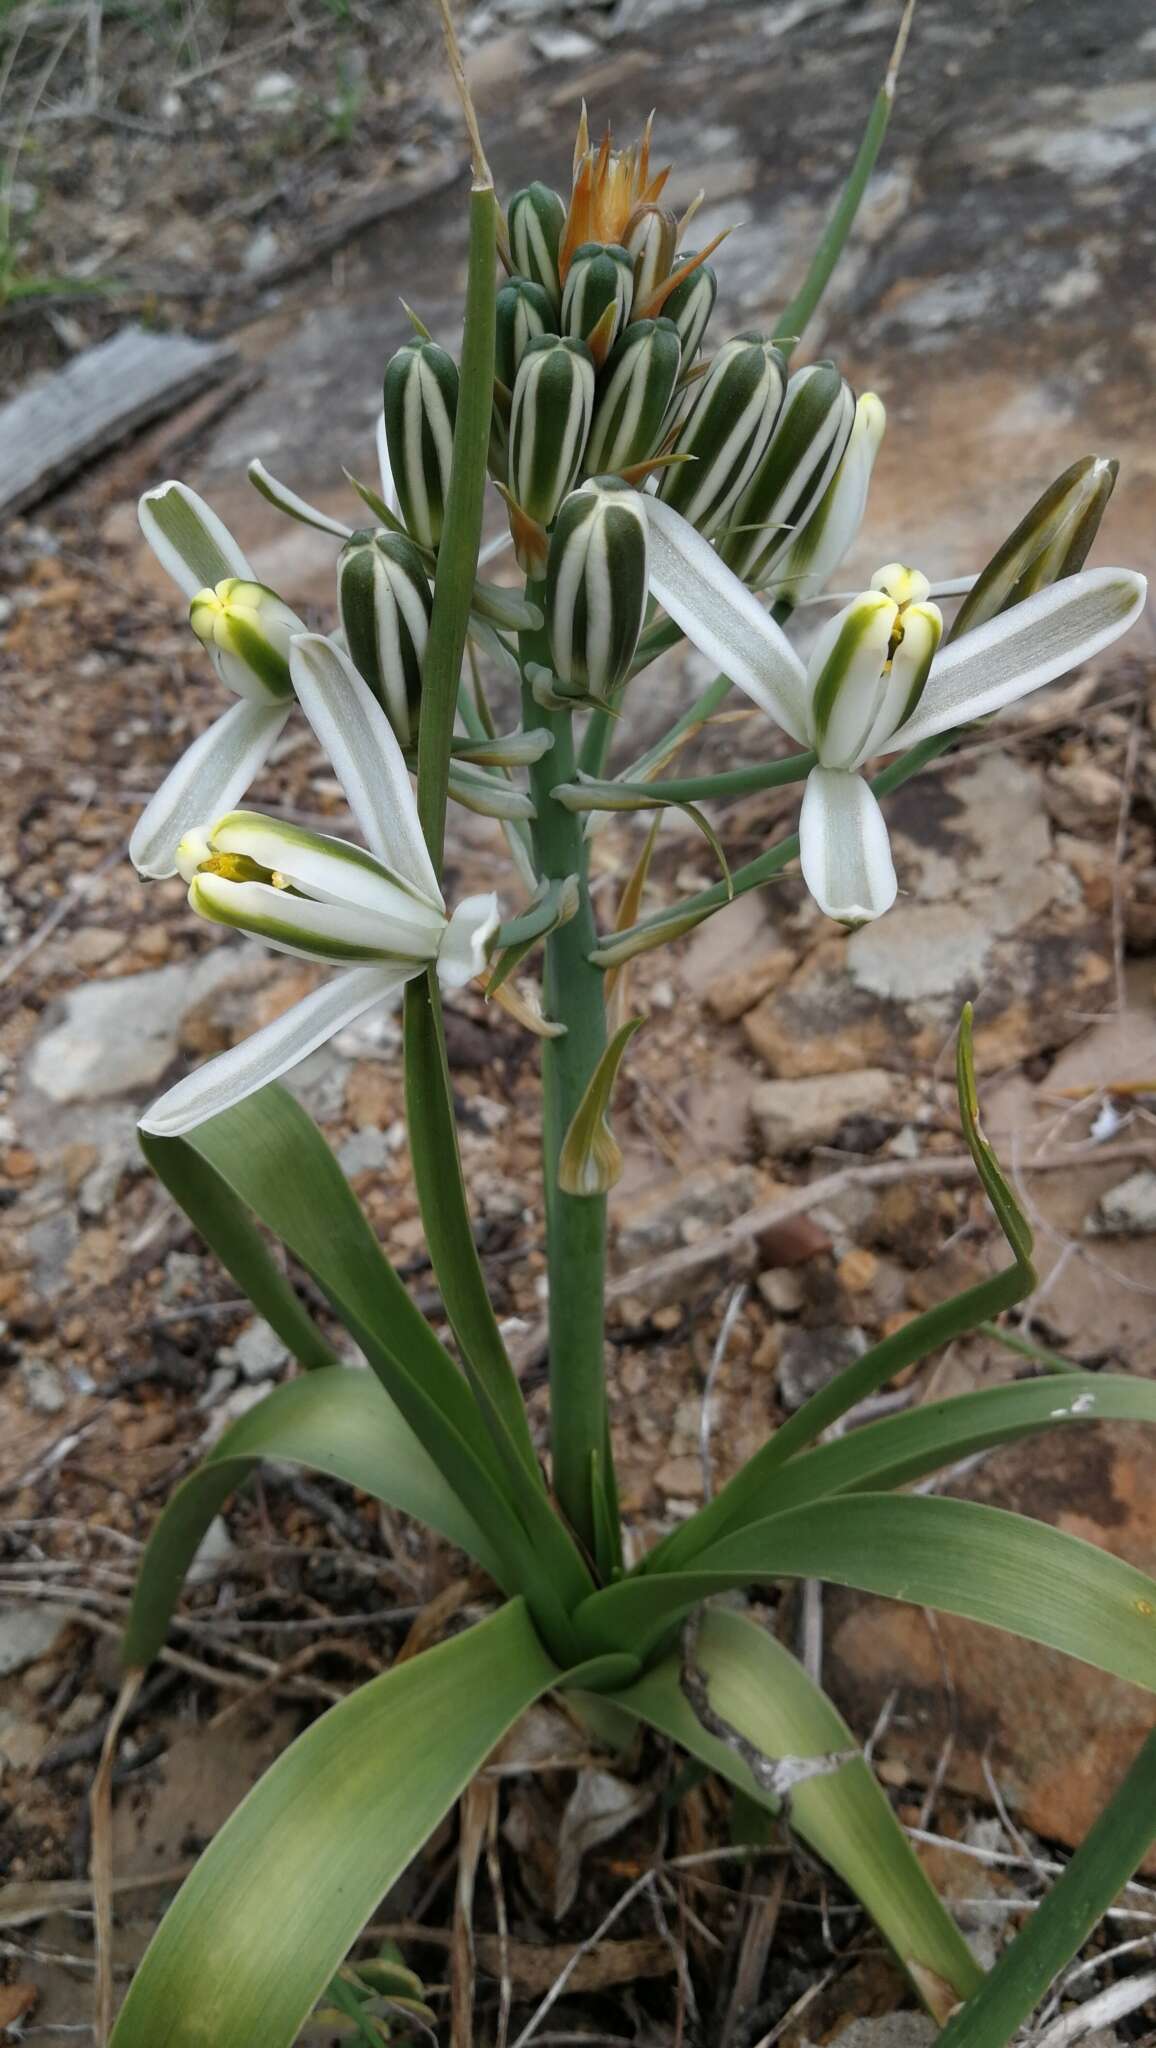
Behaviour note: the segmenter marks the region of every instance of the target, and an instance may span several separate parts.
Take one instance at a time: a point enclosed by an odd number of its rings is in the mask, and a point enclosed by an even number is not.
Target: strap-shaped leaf
[[[1156,1736],[1154,1732],[1146,1741],[1125,1778],[1056,1883],[997,1962],[986,1980],[940,2036],[939,2048],[1004,2048],[1063,1968],[1082,1945],[1143,1858],[1156,1835]]]
[[[323,1716],[279,1758],[221,1830],[183,1887],[145,1954],[113,2032],[115,2048],[288,2048],[370,1914],[514,1721],[557,1677],[519,1599],[465,1634],[372,1680]]]
[[[814,1776],[796,1785],[791,1794],[790,1824],[848,1883],[918,1983],[941,1979],[959,1997],[967,1997],[982,1982],[982,1973],[923,1872],[884,1795],[864,1760],[856,1759],[829,1775]],[[832,1704],[785,1648],[751,1621],[722,1610],[704,1616],[694,1659],[707,1684],[712,1709],[767,1758],[826,1756],[855,1747],[854,1738]],[[740,1753],[703,1727],[682,1690],[677,1651],[615,1698],[615,1705],[656,1727],[764,1807],[777,1808],[776,1800],[757,1782]]]
[[[316,1126],[286,1090],[274,1085],[194,1129],[187,1140],[313,1275],[405,1418],[501,1558],[504,1581],[525,1592],[541,1624],[568,1657],[571,1638],[558,1588],[551,1578],[547,1554],[535,1546],[513,1509],[506,1471],[470,1389],[383,1254],[343,1173]],[[543,1493],[537,1495],[556,1535],[565,1538]],[[528,1485],[523,1500],[534,1498]]]
[[[1095,1422],[1122,1420],[1156,1423],[1156,1382],[1116,1375],[1069,1372],[1060,1376],[1017,1382],[922,1406],[908,1413],[877,1421],[794,1458],[777,1473],[769,1506],[774,1516],[816,1500],[856,1490],[893,1488],[992,1446],[1018,1441],[1029,1435]]]
[[[598,1592],[579,1609],[576,1622],[588,1652],[628,1647],[644,1656],[661,1642],[665,1630],[711,1593],[786,1577],[812,1577],[959,1615],[1044,1644],[1119,1677],[1156,1691],[1156,1581],[1127,1563],[1072,1535],[1013,1513],[965,1501],[930,1496],[847,1494],[834,1510],[827,1500],[737,1530],[704,1552],[687,1571],[634,1577]]]
[[[244,1293],[305,1370],[333,1366],[338,1359],[269,1252],[249,1212],[211,1165],[185,1139],[167,1139],[142,1131],[138,1134],[141,1148],[151,1167]]]
[[[174,1493],[152,1532],[142,1558],[122,1652],[126,1667],[148,1664],[161,1646],[187,1570],[214,1515],[261,1459],[299,1463],[343,1481],[392,1507],[423,1521],[465,1551],[501,1584],[503,1574],[500,1560],[376,1378],[369,1372],[336,1366],[323,1374],[306,1375],[275,1390],[227,1430],[206,1460]]]

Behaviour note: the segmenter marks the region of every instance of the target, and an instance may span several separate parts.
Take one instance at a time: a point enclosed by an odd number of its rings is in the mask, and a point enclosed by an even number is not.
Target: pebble
[[[761,1083],[751,1095],[751,1112],[768,1152],[774,1156],[809,1150],[816,1145],[832,1143],[846,1124],[853,1122],[858,1133],[868,1124],[879,1127],[879,1141],[886,1135],[886,1119],[897,1122],[902,1108],[908,1108],[907,1091],[898,1076],[878,1067],[859,1071],[833,1073],[813,1078],[777,1079]]]
[[[0,1678],[10,1676],[43,1657],[52,1649],[69,1624],[69,1616],[56,1607],[26,1605],[20,1607],[0,1606]]]
[[[1085,1232],[1090,1235],[1119,1236],[1138,1236],[1156,1233],[1156,1171],[1143,1167],[1102,1195],[1085,1224]]]
[[[28,1406],[37,1414],[51,1416],[59,1413],[67,1404],[68,1395],[59,1372],[45,1360],[31,1357],[20,1365],[20,1374]]]
[[[338,1150],[337,1157],[344,1172],[350,1176],[363,1171],[378,1169],[385,1165],[389,1152],[386,1134],[380,1129],[371,1125],[361,1128],[344,1141]]]
[[[796,1270],[784,1267],[772,1269],[759,1275],[757,1285],[760,1296],[772,1313],[779,1316],[795,1316],[803,1309],[805,1296],[802,1283]]]
[[[778,1390],[785,1409],[792,1413],[865,1354],[868,1342],[862,1330],[833,1325],[814,1328],[792,1326],[783,1336],[778,1365]]]
[[[276,1377],[289,1359],[288,1349],[267,1322],[256,1319],[244,1329],[232,1344],[221,1347],[216,1354],[216,1364],[237,1370],[247,1382],[256,1383]]]

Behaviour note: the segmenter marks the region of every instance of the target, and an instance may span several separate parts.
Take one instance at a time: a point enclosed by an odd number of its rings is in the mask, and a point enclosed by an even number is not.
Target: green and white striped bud
[[[545,288],[529,279],[517,277],[509,280],[498,292],[496,302],[495,375],[508,391],[512,391],[517,370],[530,339],[555,331],[556,308]]]
[[[561,322],[564,335],[590,343],[597,336],[597,359],[604,362],[617,337],[629,319],[634,293],[633,259],[622,246],[587,243],[577,248],[569,270],[562,299]]]
[[[1049,486],[980,574],[970,593],[965,597],[951,629],[951,639],[989,620],[1041,589],[1077,572],[1083,566],[1114,488],[1119,464],[1113,459],[1089,455],[1074,464]]]
[[[341,621],[352,661],[388,717],[401,746],[409,746],[416,738],[424,657],[432,604],[431,590],[421,554],[412,541],[387,531],[358,531],[345,544],[338,563],[338,596]]]
[[[822,362],[799,370],[790,378],[774,434],[734,508],[730,533],[720,542],[719,555],[754,590],[769,586],[802,526],[821,499],[846,450],[855,416],[855,402],[849,386],[832,363]]]
[[[715,357],[674,440],[673,453],[691,455],[695,459],[666,469],[659,485],[658,496],[709,538],[727,521],[771,439],[786,384],[786,366],[779,350],[756,334],[746,333],[726,342]]]
[[[775,579],[777,594],[795,606],[818,594],[855,541],[865,512],[871,475],[886,427],[885,407],[875,393],[863,393],[857,401],[851,435],[841,461],[816,506],[793,536],[777,567]]]
[[[681,350],[677,329],[669,319],[636,322],[627,328],[607,364],[596,402],[584,466],[590,474],[620,471],[648,459],[658,447],[680,372]]]
[[[177,865],[189,886],[189,906],[206,919],[244,931],[280,951],[337,964],[391,960],[424,961],[436,958],[447,923],[444,913],[405,884],[372,855],[356,845],[253,812],[234,811],[207,829],[188,833],[178,848]]]
[[[894,732],[913,713],[921,697],[942,633],[942,617],[936,605],[926,602],[931,585],[921,573],[894,562],[875,573],[870,590],[853,599],[822,631],[808,663],[809,736],[823,768],[853,770],[885,747]]]
[[[607,701],[627,676],[644,619],[648,584],[648,528],[645,499],[618,477],[600,476],[582,485],[562,502],[551,539],[547,570],[546,615],[555,678],[563,693]]]
[[[409,533],[419,545],[435,549],[440,542],[449,481],[458,394],[458,369],[451,356],[434,342],[417,340],[402,347],[387,365],[384,382],[384,419],[389,458],[401,511]]]
[[[239,696],[258,703],[281,701],[292,696],[288,657],[291,637],[305,630],[302,620],[271,590],[253,581],[233,576],[198,592],[190,602],[189,619],[194,633],[206,648],[222,682]]]
[[[657,287],[667,279],[673,266],[677,243],[678,227],[674,213],[656,204],[640,206],[623,230],[622,243],[633,261],[634,303],[642,307]]]
[[[674,322],[679,333],[684,371],[692,365],[697,355],[717,298],[717,275],[708,263],[701,263],[682,283],[675,285],[666,298],[662,308],[663,314]],[[692,259],[692,251],[677,259],[673,267],[675,272]]]
[[[595,370],[591,354],[582,341],[543,336],[529,342],[518,371],[514,387],[510,432],[509,488],[520,510],[543,527],[550,526],[559,505],[575,480],[589,433],[595,393]]]
[[[512,196],[507,209],[507,225],[511,258],[516,273],[542,286],[549,294],[555,313],[560,302],[559,249],[566,219],[566,206],[561,196],[543,183],[536,182]]]

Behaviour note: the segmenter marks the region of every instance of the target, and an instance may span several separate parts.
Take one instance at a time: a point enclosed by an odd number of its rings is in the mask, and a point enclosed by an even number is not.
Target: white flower
[[[298,635],[291,643],[290,664],[297,697],[336,772],[369,850],[250,812],[236,810],[185,834],[179,854],[192,908],[211,920],[241,929],[279,951],[346,966],[342,972],[245,1041],[212,1060],[166,1093],[141,1119],[143,1129],[165,1136],[179,1135],[276,1079],[369,1008],[392,997],[433,962],[445,988],[459,988],[483,970],[499,914],[494,894],[465,898],[449,916],[425,843],[405,762],[389,721],[341,650],[319,635]]]
[[[235,805],[261,768],[280,734],[293,702],[288,670],[288,643],[292,634],[303,630],[302,622],[255,578],[248,561],[227,528],[198,495],[179,482],[169,481],[143,495],[138,514],[144,535],[159,560],[190,601],[191,624],[209,652],[220,679],[240,699],[193,743],[166,777],[137,822],[130,840],[130,857],[141,875],[161,879],[177,872],[176,850],[184,834],[208,817],[215,817]]]
[[[859,771],[870,754],[903,749],[1007,706],[1091,658],[1132,626],[1145,602],[1145,578],[1122,567],[1085,571],[1044,588],[937,652],[938,612],[921,601],[928,586],[893,564],[879,575],[899,592],[899,599],[878,588],[858,598],[823,631],[808,669],[759,602],[691,526],[658,500],[649,500],[650,590],[688,639],[803,747],[814,747],[820,759],[807,781],[800,821],[800,857],[805,882],[825,912],[855,925],[888,910],[897,890],[887,831],[877,800]],[[893,637],[910,606],[912,640]]]

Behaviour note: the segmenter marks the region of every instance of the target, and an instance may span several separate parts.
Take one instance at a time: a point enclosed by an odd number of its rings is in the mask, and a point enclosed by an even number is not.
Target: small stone
[[[867,1348],[866,1338],[860,1329],[832,1325],[816,1328],[793,1327],[783,1337],[778,1370],[778,1388],[784,1407],[792,1413],[864,1355]]]
[[[59,1372],[44,1359],[32,1358],[21,1363],[20,1374],[28,1406],[36,1413],[47,1416],[58,1414],[66,1405],[68,1396]]]
[[[853,2019],[839,2034],[829,2037],[829,2048],[930,2048],[938,2033],[937,2024],[930,2018],[917,2012],[896,2012],[878,2017]]]
[[[1049,769],[1045,780],[1044,798],[1048,811],[1057,825],[1072,832],[1115,825],[1119,815],[1122,788],[1116,776],[1090,760],[1066,766],[1057,764]]]
[[[35,1767],[48,1745],[48,1731],[40,1724],[13,1716],[0,1723],[0,1757],[12,1770],[27,1770]]]
[[[875,1254],[865,1248],[853,1248],[836,1266],[836,1278],[845,1291],[855,1294],[866,1292],[872,1287],[877,1277],[879,1262]]]
[[[846,1124],[853,1121],[860,1132],[866,1120],[881,1123],[879,1143],[885,1134],[886,1119],[897,1122],[904,1108],[910,1107],[908,1093],[899,1077],[879,1067],[853,1072],[834,1073],[810,1079],[778,1079],[759,1084],[751,1097],[751,1111],[769,1153],[776,1156],[808,1150],[816,1145],[832,1143]]]
[[[385,1165],[388,1155],[388,1148],[384,1132],[379,1127],[367,1126],[360,1129],[342,1143],[337,1152],[338,1161],[345,1173],[351,1176],[360,1172],[378,1169]]]
[[[253,81],[250,87],[250,98],[253,105],[266,108],[283,109],[294,104],[299,96],[298,80],[290,73],[283,70],[270,70]]]
[[[654,1328],[663,1333],[671,1333],[681,1327],[683,1319],[683,1310],[680,1305],[672,1303],[654,1309],[651,1319]]]
[[[1119,1236],[1138,1236],[1156,1233],[1156,1170],[1142,1168],[1102,1195],[1085,1224],[1085,1232],[1090,1235]]]
[[[46,1655],[54,1646],[69,1623],[69,1617],[58,1609],[31,1605],[19,1607],[0,1607],[0,1678],[12,1675]]]
[[[99,926],[80,927],[72,936],[68,949],[73,964],[78,967],[90,969],[104,964],[124,947],[125,936],[122,932]]]
[[[165,1260],[162,1299],[165,1303],[175,1305],[196,1296],[200,1292],[202,1276],[201,1259],[195,1254],[173,1250]]]
[[[90,1727],[105,1710],[105,1700],[101,1693],[93,1691],[79,1692],[59,1716],[54,1731],[56,1737],[78,1733]]]
[[[800,1313],[804,1305],[804,1289],[796,1271],[789,1268],[775,1268],[760,1274],[757,1283],[759,1294],[768,1308],[777,1316],[793,1316]]]
[[[689,1456],[670,1458],[659,1467],[655,1477],[658,1488],[665,1496],[683,1499],[698,1499],[702,1489],[702,1469],[699,1459]]]
[[[803,1264],[831,1248],[831,1239],[828,1230],[812,1215],[803,1213],[771,1225],[760,1233],[757,1242],[764,1260],[769,1267],[792,1267]]]
[[[619,1252],[628,1263],[684,1244],[683,1224],[691,1222],[715,1226],[726,1223],[756,1205],[763,1194],[758,1174],[750,1165],[723,1160],[699,1168],[682,1178],[629,1197],[629,1206],[615,1204]]]
[[[5,1154],[3,1160],[3,1170],[5,1177],[11,1180],[20,1180],[32,1177],[37,1172],[38,1162],[35,1153],[23,1147],[12,1147]]]
[[[721,977],[708,988],[706,998],[709,1009],[722,1023],[735,1021],[788,979],[796,964],[796,954],[788,948],[778,948],[757,957],[745,967]]]
[[[471,1190],[485,1219],[493,1221],[513,1221],[523,1218],[527,1212],[525,1191],[519,1182],[496,1171],[481,1169],[471,1174]]]
[[[256,1319],[242,1331],[234,1343],[220,1348],[215,1356],[218,1364],[234,1368],[251,1384],[276,1377],[288,1361],[289,1355],[287,1348],[268,1323]]]
[[[565,28],[553,28],[539,31],[531,36],[531,45],[537,55],[546,63],[567,63],[580,62],[597,53],[598,45],[591,37],[579,31]]]
[[[268,223],[256,230],[245,249],[242,259],[242,267],[249,276],[257,276],[276,262],[281,252],[280,240],[276,232]]]

